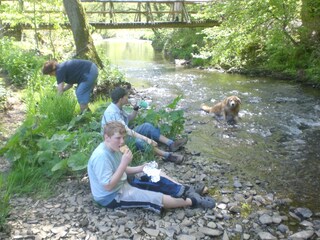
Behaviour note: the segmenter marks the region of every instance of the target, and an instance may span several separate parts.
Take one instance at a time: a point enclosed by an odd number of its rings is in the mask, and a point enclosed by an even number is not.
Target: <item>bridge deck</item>
[[[126,23],[111,23],[95,22],[91,22],[90,25],[91,25],[97,29],[136,29],[151,28],[155,29],[156,28],[186,28],[207,27],[211,27],[218,26],[220,22],[214,21],[195,21],[197,22],[192,22],[188,23],[184,22],[160,22],[144,23],[140,22]],[[38,27],[39,30],[43,30],[54,29],[54,26],[51,24],[39,24]],[[34,28],[34,26],[30,24],[20,24],[15,27],[27,30],[35,29]],[[65,29],[69,29],[70,28],[70,24],[68,23],[64,23],[66,24],[61,24],[60,26]],[[8,28],[12,27],[8,24],[4,24],[3,27]]]

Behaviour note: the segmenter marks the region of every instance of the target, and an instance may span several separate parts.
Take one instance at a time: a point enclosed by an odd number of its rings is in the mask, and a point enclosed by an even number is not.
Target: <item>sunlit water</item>
[[[154,103],[168,103],[180,94],[184,95],[179,107],[185,110],[187,119],[186,130],[190,131],[190,140],[187,146],[190,151],[201,152],[201,155],[213,161],[228,163],[234,166],[249,177],[265,182],[267,188],[281,196],[293,199],[296,206],[308,207],[316,211],[320,211],[320,149],[319,145],[320,135],[320,91],[312,88],[303,87],[298,84],[277,80],[263,78],[249,77],[178,67],[164,59],[160,54],[153,51],[151,44],[147,41],[124,41],[119,39],[107,41],[101,45],[112,64],[125,72],[128,80],[135,87],[141,88],[146,85],[156,99]],[[203,103],[211,104],[215,101],[218,101],[229,95],[238,95],[242,101],[240,115],[241,119],[236,126],[232,126],[217,122],[213,117],[201,111],[199,106]]]

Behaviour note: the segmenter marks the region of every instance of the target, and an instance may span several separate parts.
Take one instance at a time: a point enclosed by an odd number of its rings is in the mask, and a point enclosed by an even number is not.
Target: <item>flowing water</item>
[[[177,95],[184,95],[178,106],[186,111],[186,128],[190,133],[187,147],[191,151],[198,152],[212,161],[228,163],[253,180],[259,180],[265,183],[267,189],[283,197],[290,197],[296,206],[307,207],[315,211],[320,211],[320,149],[319,145],[320,135],[320,90],[302,86],[292,82],[271,79],[233,75],[203,70],[178,67],[164,59],[160,53],[155,53],[152,48],[151,43],[147,41],[113,39],[105,42],[101,45],[112,64],[125,72],[128,81],[132,83],[133,87],[142,88],[147,86],[151,96],[156,96],[154,103],[170,103]],[[203,102],[209,105],[230,95],[236,95],[242,99],[240,114],[241,119],[235,127],[217,121],[211,116],[200,110],[200,106]],[[148,98],[148,91],[144,94]]]

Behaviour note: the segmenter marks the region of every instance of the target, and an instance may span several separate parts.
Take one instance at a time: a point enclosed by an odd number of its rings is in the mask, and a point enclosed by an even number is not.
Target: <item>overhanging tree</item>
[[[92,38],[90,32],[90,27],[88,23],[86,18],[84,9],[79,0],[63,0],[64,7],[68,17],[71,27],[72,32],[76,47],[76,57],[85,59],[89,59],[95,62],[102,68],[103,64],[97,52]]]

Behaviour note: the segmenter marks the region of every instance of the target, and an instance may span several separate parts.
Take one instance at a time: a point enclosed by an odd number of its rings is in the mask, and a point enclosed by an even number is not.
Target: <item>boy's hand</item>
[[[128,165],[129,165],[133,158],[133,155],[130,149],[129,148],[125,148],[127,149],[124,149],[123,154],[121,160],[121,161],[127,164]]]

